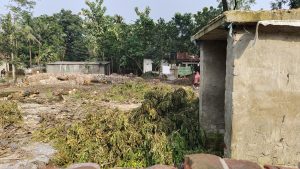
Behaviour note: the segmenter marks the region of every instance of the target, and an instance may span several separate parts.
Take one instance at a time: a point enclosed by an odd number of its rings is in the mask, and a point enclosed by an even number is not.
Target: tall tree
[[[86,9],[82,9],[82,13],[85,19],[84,26],[87,30],[87,37],[88,37],[90,52],[91,50],[94,55],[94,57],[103,60],[103,61],[107,59],[102,49],[103,49],[102,44],[104,35],[108,28],[109,23],[109,17],[105,15],[106,9],[107,8],[103,6],[103,0],[96,0],[94,1],[86,1],[86,5],[89,7]]]
[[[23,16],[23,20],[22,27],[24,36],[27,42],[27,46],[29,53],[29,67],[32,67],[32,46],[34,43],[38,44],[40,43],[36,37],[35,38],[33,27],[32,29],[33,24],[32,19],[32,14],[28,12],[24,12]]]
[[[72,11],[68,10],[61,10],[61,12],[54,15],[60,25],[63,29],[64,34],[66,35],[65,38],[65,51],[64,60],[71,61],[83,61],[87,59],[88,57],[88,50],[85,41],[84,37],[83,22],[79,15],[73,14],[72,15]]]
[[[227,0],[222,0],[223,12],[230,10],[229,9]]]
[[[35,35],[36,38],[38,39],[39,43],[35,50],[35,61],[38,65],[53,61],[64,60],[65,50],[65,38],[66,36],[61,25],[59,24],[57,19],[53,16],[42,15],[33,19],[33,28]]]
[[[289,5],[291,9],[293,9],[300,8],[300,0],[290,0],[290,1]]]
[[[290,9],[295,9],[300,7],[300,0],[276,0],[272,2],[271,3],[271,8],[274,9],[283,9],[285,5],[288,5]]]
[[[26,34],[22,28],[22,20],[27,13],[30,13],[31,9],[35,6],[35,2],[31,0],[12,0],[9,2],[13,2],[8,6],[10,12],[9,13],[5,21],[7,22],[4,27],[4,34],[9,37],[10,43],[10,56],[12,67],[12,73],[14,81],[15,83],[17,79],[16,76],[16,68],[19,63],[20,58],[19,57],[20,43],[24,37],[24,34]]]
[[[211,6],[211,7],[208,8],[206,7],[203,8],[202,11],[199,11],[195,14],[194,15],[195,20],[196,24],[196,28],[198,28],[194,32],[195,34],[197,30],[198,30],[202,28],[206,25],[213,19],[222,13],[222,9],[219,7],[220,8],[215,8]]]
[[[154,45],[154,36],[155,24],[154,20],[150,17],[150,8],[148,7],[144,9],[146,10],[141,11],[137,8],[135,8],[135,11],[138,17],[134,24],[129,27],[128,37],[127,37],[125,46],[126,50],[122,60],[123,61],[122,65],[125,66],[132,67],[132,63],[134,63],[134,66],[138,68],[138,72],[141,73],[143,70],[142,63],[143,65],[143,59],[146,58],[150,58],[154,57],[155,50]]]
[[[194,33],[195,25],[193,16],[191,13],[179,14],[181,13],[176,13],[170,22],[170,24],[172,24],[176,31],[176,35],[174,41],[175,46],[174,47],[172,51],[175,52],[186,52],[195,53],[197,50],[193,44],[191,43],[190,38]]]
[[[251,5],[255,4],[256,0],[221,0],[222,8],[223,8],[223,12],[229,10],[249,10],[251,7]],[[217,1],[220,2],[220,0]]]

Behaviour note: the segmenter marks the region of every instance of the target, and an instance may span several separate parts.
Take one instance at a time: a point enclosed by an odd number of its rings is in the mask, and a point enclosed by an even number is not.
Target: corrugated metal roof
[[[107,61],[95,62],[80,62],[64,61],[59,61],[55,62],[46,64],[49,65],[97,65],[101,64],[103,65],[111,63]]]
[[[182,52],[177,52],[177,60],[182,61],[192,61],[199,62],[200,60],[199,56],[191,55],[190,55],[186,52],[180,53]]]

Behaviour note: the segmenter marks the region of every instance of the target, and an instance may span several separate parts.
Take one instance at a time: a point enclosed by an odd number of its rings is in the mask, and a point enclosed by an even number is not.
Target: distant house
[[[60,62],[49,63],[46,65],[46,69],[47,73],[73,73],[92,74],[102,74],[109,75],[111,74],[110,67],[110,62],[70,62],[58,61]]]
[[[194,67],[198,67],[200,63],[200,57],[195,55],[190,55],[189,53],[185,52],[177,52],[177,57],[176,55],[177,64],[178,62],[181,66],[185,67],[190,66]]]
[[[207,133],[225,133],[225,156],[237,159],[249,160],[263,164],[283,165],[296,167],[300,160],[300,37],[300,9],[296,10],[260,11],[228,11],[213,20],[191,38],[200,46],[201,81],[200,90],[200,124]]]

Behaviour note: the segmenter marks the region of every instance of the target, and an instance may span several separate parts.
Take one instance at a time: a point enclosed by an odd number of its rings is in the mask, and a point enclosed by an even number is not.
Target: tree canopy
[[[103,4],[103,0],[86,1],[87,7],[78,14],[75,14],[68,10],[63,10],[50,16],[44,15],[34,17],[32,13],[35,4],[35,0],[12,0],[9,6],[9,13],[1,17],[0,47],[1,53],[10,58],[10,62],[19,67],[31,67],[34,65],[43,65],[49,62],[58,61],[111,61],[113,72],[122,73],[142,73],[143,58],[151,58],[157,66],[162,59],[169,59],[170,53],[183,52],[187,52],[198,55],[198,51],[195,45],[190,41],[190,37],[209,22],[213,18],[222,13],[222,2],[217,8],[211,7],[206,7],[196,13],[175,13],[171,20],[167,21],[161,18],[156,20],[150,17],[151,9],[148,7],[144,9],[135,9],[137,19],[132,23],[125,23],[123,17],[118,15],[112,16],[106,14],[106,8]],[[249,9],[254,0],[232,0],[228,1],[224,0],[228,3],[228,9]]]
[[[287,5],[290,7],[288,8],[295,9],[300,7],[300,0],[273,0],[275,1],[271,2],[271,5],[272,9],[281,9],[286,5]]]

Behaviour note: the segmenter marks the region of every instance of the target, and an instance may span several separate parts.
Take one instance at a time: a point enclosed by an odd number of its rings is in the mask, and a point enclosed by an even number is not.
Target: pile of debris
[[[118,74],[114,74],[107,76],[108,75],[96,74],[60,74],[44,73],[40,73],[42,74],[37,74],[26,76],[23,81],[23,84],[29,85],[48,84],[59,84],[80,85],[88,85],[94,83],[113,84],[117,84],[127,82],[125,81],[136,79],[135,77],[116,75]]]

